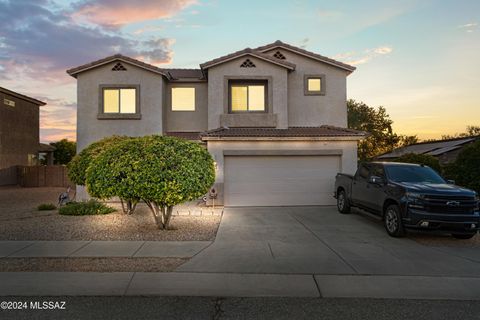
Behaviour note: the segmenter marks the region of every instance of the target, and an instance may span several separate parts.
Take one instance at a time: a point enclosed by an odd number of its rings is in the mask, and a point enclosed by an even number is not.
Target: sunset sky
[[[422,139],[433,138],[464,131],[467,125],[480,125],[480,1],[421,0],[415,1],[309,1],[150,0],[79,0],[71,1],[49,0],[0,0],[0,86],[43,100],[48,104],[41,108],[41,141],[46,142],[67,138],[75,139],[76,105],[76,80],[66,74],[64,70],[116,53],[121,53],[163,67],[196,67],[203,62],[246,47],[254,47],[280,40],[356,66],[357,70],[348,77],[348,97],[364,102],[372,106],[384,106],[394,122],[395,132],[402,134],[416,134]]]

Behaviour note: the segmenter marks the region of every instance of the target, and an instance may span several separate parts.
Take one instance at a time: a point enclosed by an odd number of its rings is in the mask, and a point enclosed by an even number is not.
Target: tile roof
[[[299,53],[309,57],[313,59],[321,61],[332,65],[346,70],[352,73],[356,69],[355,67],[341,62],[321,55],[289,44],[283,42],[278,40],[274,42],[263,46],[258,47],[252,50],[263,52],[276,48],[281,47],[291,51]]]
[[[173,80],[182,79],[204,79],[204,75],[201,69],[190,69],[170,68],[165,68],[161,69],[163,70],[169,74]]]
[[[31,103],[38,105],[38,106],[42,106],[46,105],[46,103],[41,101],[27,96],[10,90],[2,87],[0,87],[0,92],[1,92],[8,95],[13,96],[19,99],[24,100]]]
[[[422,154],[428,154],[434,156],[440,155],[447,152],[455,150],[461,148],[465,144],[475,141],[476,139],[480,139],[480,135],[475,137],[466,137],[444,140],[423,142],[411,145],[397,149],[389,153],[384,154],[375,158],[380,159],[386,159],[397,158],[401,156],[409,153]]]
[[[165,135],[168,136],[176,137],[181,138],[188,140],[201,140],[200,132],[166,132]]]
[[[282,66],[290,70],[294,70],[296,66],[292,63],[280,59],[274,58],[274,57],[252,49],[250,48],[245,48],[245,49],[214,59],[199,65],[203,69],[207,69],[218,64],[246,55],[251,55],[260,59]]]
[[[43,143],[39,143],[38,152],[52,152],[56,150],[57,149],[53,146],[48,144]]]
[[[168,78],[170,78],[167,72],[163,69],[155,66],[130,57],[120,54],[116,54],[111,56],[98,60],[70,69],[66,71],[71,76],[76,78],[77,74],[83,72],[101,65],[103,65],[117,60],[132,64],[144,69],[160,74]]]
[[[354,136],[359,137],[363,137],[367,135],[366,133],[361,131],[350,129],[324,125],[317,127],[291,127],[286,129],[268,128],[220,128],[207,131],[201,134],[201,138],[218,137],[216,138],[229,137],[307,137],[350,137]]]

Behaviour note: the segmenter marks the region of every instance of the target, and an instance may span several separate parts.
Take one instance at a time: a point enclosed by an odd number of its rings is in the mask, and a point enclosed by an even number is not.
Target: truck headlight
[[[479,194],[475,194],[476,208],[477,211],[480,211],[480,198]]]
[[[408,206],[412,208],[422,209],[424,208],[424,204],[423,195],[415,192],[406,192],[405,195],[406,198],[408,203]]]

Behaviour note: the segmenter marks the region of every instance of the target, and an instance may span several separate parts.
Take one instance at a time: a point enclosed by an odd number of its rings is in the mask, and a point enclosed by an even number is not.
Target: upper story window
[[[267,112],[267,81],[231,81],[229,84],[229,106],[230,112]]]
[[[116,113],[129,114],[136,113],[136,88],[109,88],[105,88],[103,92],[104,104],[103,113]]]
[[[140,119],[139,92],[139,86],[135,85],[100,85],[100,98],[98,119],[114,119],[118,118],[123,119]]]
[[[304,91],[305,95],[325,95],[325,75],[305,75],[304,84]]]
[[[172,111],[195,111],[195,88],[191,87],[175,87],[171,89],[171,105]]]

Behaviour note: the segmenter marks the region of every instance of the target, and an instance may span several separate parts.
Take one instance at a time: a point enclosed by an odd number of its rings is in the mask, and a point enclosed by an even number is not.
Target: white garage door
[[[335,203],[332,197],[335,177],[340,168],[340,156],[225,156],[224,185],[225,205],[230,206],[282,206],[305,205],[330,205]]]

